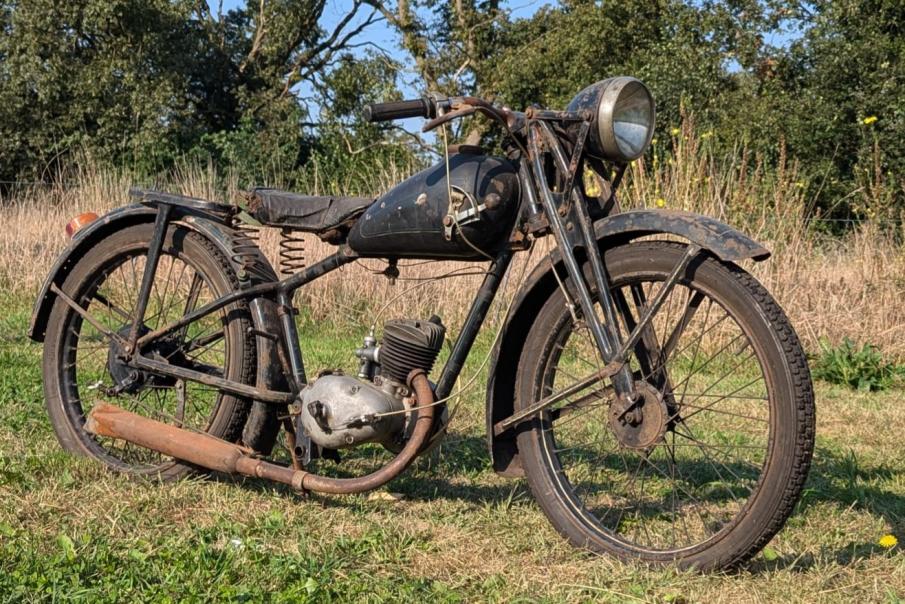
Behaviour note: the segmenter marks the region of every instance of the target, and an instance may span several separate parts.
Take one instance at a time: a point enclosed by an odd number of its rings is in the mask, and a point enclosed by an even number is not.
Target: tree
[[[319,26],[326,2],[310,0],[263,0],[214,16],[204,0],[75,0],[63,3],[52,0],[5,0],[0,7],[0,178],[39,178],[60,163],[73,149],[82,147],[98,159],[117,163],[128,162],[152,172],[197,146],[216,153],[243,153],[251,164],[269,162],[295,167],[307,152],[311,141],[303,133],[310,112],[297,96],[302,81],[317,83],[363,30],[379,18],[377,12],[357,0],[330,31]]]

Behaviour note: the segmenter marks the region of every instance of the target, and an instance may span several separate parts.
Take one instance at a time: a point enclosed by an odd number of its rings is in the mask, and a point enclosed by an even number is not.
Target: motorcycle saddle
[[[248,212],[257,220],[267,226],[287,227],[306,232],[321,233],[336,228],[362,213],[373,202],[374,198],[346,196],[313,196],[267,188],[255,188],[249,195]]]

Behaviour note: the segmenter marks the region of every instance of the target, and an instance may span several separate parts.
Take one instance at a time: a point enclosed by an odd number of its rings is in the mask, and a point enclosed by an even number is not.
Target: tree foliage
[[[847,213],[867,211],[850,201],[852,190],[883,191],[885,207],[905,207],[905,30],[905,6],[899,0],[564,0],[543,7],[527,18],[515,18],[509,10],[514,3],[497,0],[351,0],[341,5],[344,12],[325,26],[325,0],[254,0],[224,14],[213,14],[205,0],[0,0],[0,179],[41,177],[79,147],[105,162],[128,163],[152,173],[183,155],[215,157],[255,181],[275,172],[288,173],[314,159],[323,170],[350,177],[371,165],[415,158],[426,143],[392,125],[365,124],[358,116],[362,103],[399,98],[402,83],[425,92],[477,95],[520,108],[534,103],[561,108],[584,86],[612,75],[633,74],[648,83],[657,99],[660,134],[667,137],[688,113],[725,151],[744,144],[754,161],[777,161],[780,148],[799,161],[814,193],[828,210]],[[395,31],[402,54],[377,48],[361,35],[375,25]],[[496,133],[475,118],[458,135],[467,142],[493,142]]]
[[[520,108],[534,103],[561,108],[583,87],[606,77],[630,73],[649,84],[658,103],[658,125],[661,136],[675,130],[685,114],[693,114],[698,127],[728,152],[739,146],[747,147],[751,161],[778,161],[779,153],[787,153],[800,162],[812,193],[827,210],[850,214],[864,209],[851,202],[853,190],[868,190],[869,197],[886,208],[905,208],[905,18],[905,4],[895,0],[704,0],[629,0],[617,1],[566,0],[540,9],[528,19],[511,19],[499,2],[463,0],[447,3],[425,0],[414,5],[400,1],[396,22],[424,81],[433,88],[494,98]],[[472,128],[469,134],[481,136],[483,130]]]
[[[357,35],[377,17],[357,1],[332,31],[319,26],[326,2],[306,0],[266,0],[215,16],[205,1],[185,0],[8,0],[0,5],[0,178],[40,177],[75,148],[82,148],[101,161],[127,162],[150,171],[164,167],[183,154],[201,151],[260,173],[268,166],[294,167],[304,160],[313,144],[306,130],[312,113],[298,97],[300,83],[319,83]]]

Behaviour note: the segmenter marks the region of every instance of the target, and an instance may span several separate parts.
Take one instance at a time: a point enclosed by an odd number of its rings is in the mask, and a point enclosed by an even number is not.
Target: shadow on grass
[[[435,452],[390,484],[390,490],[402,494],[407,500],[420,501],[439,499],[458,500],[481,507],[489,503],[511,501],[514,494],[521,498],[529,495],[524,481],[514,481],[495,477],[492,473],[484,439],[477,436],[452,436],[445,442],[439,455]],[[820,447],[815,453],[808,482],[796,510],[797,515],[819,503],[830,502],[883,517],[897,535],[905,538],[905,497],[883,487],[888,483],[895,484],[903,480],[905,472],[884,463],[874,464],[857,459],[852,452],[840,452]],[[888,551],[873,542],[853,541],[843,548],[811,554],[782,556],[769,561],[759,556],[746,566],[746,571],[758,573],[785,569],[803,573],[816,564],[832,560],[843,567],[866,558],[888,555]],[[327,507],[358,505],[346,499],[326,497],[318,501]],[[254,490],[273,490],[274,484],[245,480],[244,487]],[[292,490],[279,488],[289,494]]]

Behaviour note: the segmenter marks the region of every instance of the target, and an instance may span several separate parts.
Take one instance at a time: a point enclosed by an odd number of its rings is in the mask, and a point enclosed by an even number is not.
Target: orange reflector
[[[97,214],[93,212],[86,212],[75,217],[66,225],[65,229],[66,233],[69,238],[73,237],[80,229],[99,218]]]

